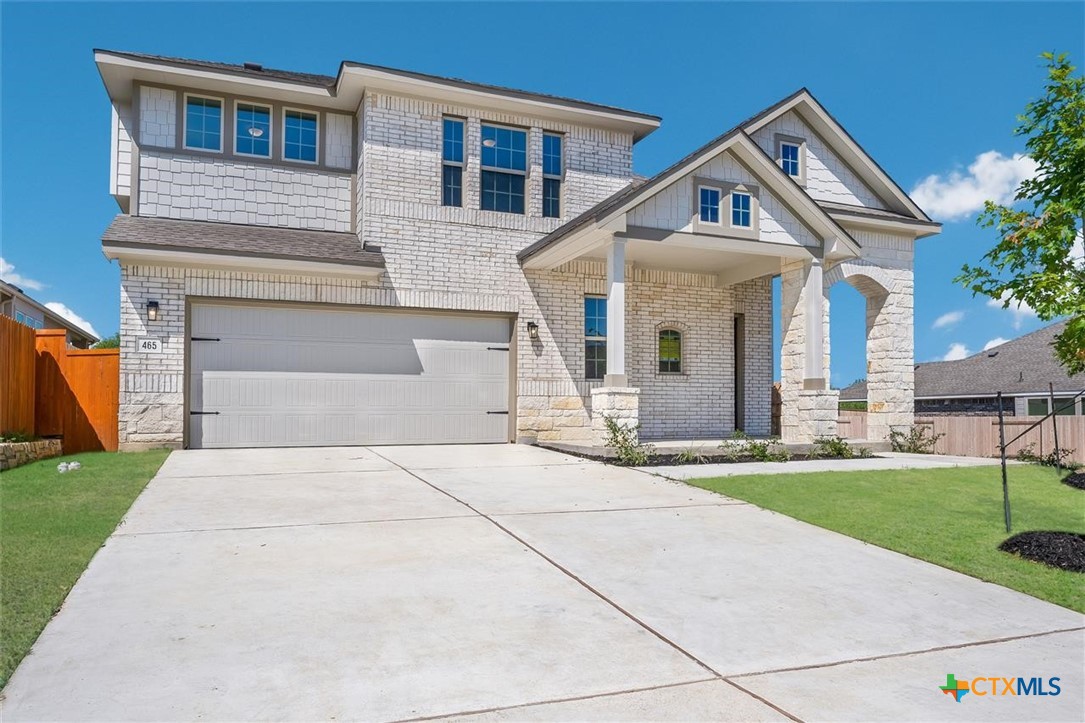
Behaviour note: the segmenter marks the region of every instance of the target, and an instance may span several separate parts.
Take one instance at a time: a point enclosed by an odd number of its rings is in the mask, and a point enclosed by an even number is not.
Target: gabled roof
[[[994,397],[999,390],[1006,395],[1037,393],[1047,393],[1049,383],[1053,383],[1055,392],[1080,391],[1085,388],[1085,373],[1070,377],[1056,359],[1051,346],[1055,336],[1065,328],[1066,322],[1059,322],[960,360],[919,363],[915,368],[915,394],[916,398],[971,397]],[[866,382],[862,380],[840,391],[840,400],[865,400],[867,396]]]
[[[581,230],[597,223],[604,223],[610,218],[632,208],[687,175],[695,169],[736,144],[740,144],[768,161],[761,169],[778,188],[788,189],[804,208],[808,212],[818,218],[858,255],[859,244],[785,172],[768,157],[739,125],[716,137],[646,181],[632,183],[519,252],[518,259],[522,262]]]
[[[5,301],[10,298],[16,298],[40,311],[49,323],[49,328],[62,328],[81,338],[85,339],[91,344],[99,341],[99,337],[89,331],[51,310],[44,304],[29,296],[20,287],[0,279],[0,300]]]
[[[935,223],[908,195],[877,162],[826,109],[807,88],[803,87],[791,95],[740,124],[747,133],[753,133],[782,115],[793,110],[845,161],[874,192],[897,207],[897,211],[924,222]]]

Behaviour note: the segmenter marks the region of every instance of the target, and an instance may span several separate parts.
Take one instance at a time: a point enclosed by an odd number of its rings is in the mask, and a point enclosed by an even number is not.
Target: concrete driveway
[[[536,448],[512,445],[175,452],[92,563],[7,687],[3,720],[397,720],[460,716],[489,720],[1081,720],[1085,616],[741,503],[634,470],[613,468]],[[1060,696],[966,696],[959,704],[939,690],[949,673],[964,680],[981,677],[1060,677]]]

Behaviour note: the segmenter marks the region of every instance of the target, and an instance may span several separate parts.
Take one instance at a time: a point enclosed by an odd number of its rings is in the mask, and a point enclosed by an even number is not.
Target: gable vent
[[[246,70],[255,71],[263,71],[263,66],[259,63],[250,62],[246,62],[242,65]]]

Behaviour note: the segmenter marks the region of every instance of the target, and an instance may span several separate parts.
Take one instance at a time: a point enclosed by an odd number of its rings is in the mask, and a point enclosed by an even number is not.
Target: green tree
[[[956,280],[976,293],[1003,301],[1003,307],[1025,302],[1045,321],[1068,315],[1067,327],[1055,338],[1054,347],[1057,358],[1070,374],[1085,372],[1085,263],[1075,252],[1075,244],[1080,249],[1082,229],[1085,219],[1085,78],[1075,73],[1066,54],[1043,53],[1049,75],[1043,97],[1028,103],[1014,133],[1027,138],[1025,146],[1038,167],[1036,175],[1020,184],[1013,207],[987,202],[977,224],[997,231],[999,241],[978,266],[965,265]]]
[[[112,335],[104,338],[94,344],[91,348],[98,349],[106,349],[119,348],[120,345],[119,332],[116,332]]]

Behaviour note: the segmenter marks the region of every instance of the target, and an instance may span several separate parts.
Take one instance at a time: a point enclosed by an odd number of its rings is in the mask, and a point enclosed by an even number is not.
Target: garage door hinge
[[[509,347],[487,347],[487,350],[505,351],[509,351]]]
[[[487,411],[487,414],[507,415],[510,412],[506,411]]]
[[[217,411],[190,411],[190,415],[218,415],[221,413]]]
[[[213,341],[217,342],[222,340],[220,338],[204,337],[191,337],[190,341]]]

